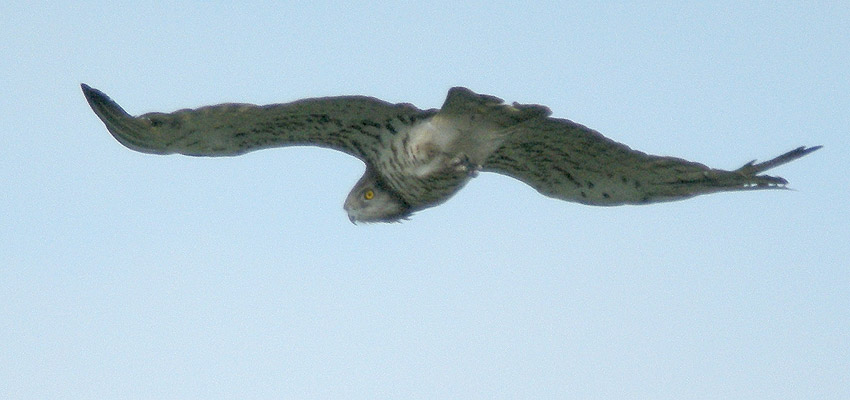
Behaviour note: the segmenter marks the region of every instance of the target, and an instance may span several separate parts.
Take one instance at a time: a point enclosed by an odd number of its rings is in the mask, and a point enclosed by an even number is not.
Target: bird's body
[[[767,162],[758,164],[750,163],[735,171],[724,171],[676,158],[647,155],[615,142],[590,129],[567,120],[551,118],[549,109],[538,105],[504,104],[501,99],[475,93],[464,88],[452,88],[441,110],[421,110],[409,104],[393,104],[369,97],[351,96],[316,98],[275,105],[225,104],[169,113],[150,113],[133,118],[100,91],[82,84],[88,102],[116,139],[129,148],[146,153],[165,154],[177,153],[198,156],[232,156],[259,149],[295,145],[313,145],[335,149],[355,156],[366,162],[366,172],[346,199],[345,208],[352,221],[388,222],[406,218],[412,213],[445,202],[481,170],[505,174],[524,181],[545,195],[592,205],[640,204],[681,199],[710,192],[783,187],[785,179],[758,174],[765,170],[803,156],[820,147],[799,148]]]

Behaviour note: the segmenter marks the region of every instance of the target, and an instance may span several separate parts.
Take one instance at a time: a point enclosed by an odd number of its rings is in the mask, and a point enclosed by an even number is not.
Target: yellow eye
[[[370,200],[374,198],[374,193],[372,190],[368,190],[364,193],[364,197],[366,200]]]

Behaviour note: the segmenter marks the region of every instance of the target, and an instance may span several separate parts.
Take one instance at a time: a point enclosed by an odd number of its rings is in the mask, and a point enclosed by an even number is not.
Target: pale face
[[[343,205],[352,223],[363,222],[396,222],[407,217],[412,213],[409,205],[396,194],[382,184],[368,167],[366,172],[350,192]]]

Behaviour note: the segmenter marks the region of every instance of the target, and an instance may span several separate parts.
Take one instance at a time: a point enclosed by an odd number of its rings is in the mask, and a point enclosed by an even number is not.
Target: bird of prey
[[[139,152],[159,154],[177,153],[194,156],[233,156],[265,148],[299,145],[319,146],[341,151],[361,159],[367,165],[364,173],[343,204],[351,222],[393,222],[408,218],[415,212],[441,204],[451,197],[480,171],[504,174],[524,182],[546,196],[589,205],[608,206],[627,204],[642,204],[683,199],[712,192],[784,188],[786,179],[760,173],[809,154],[822,146],[800,147],[768,161],[758,163],[752,161],[735,170],[727,171],[676,158],[645,154],[614,141],[589,128],[565,119],[553,118],[548,107],[531,104],[507,104],[497,97],[482,95],[461,87],[451,88],[441,109],[421,110],[410,104],[393,104],[367,96],[348,96],[313,98],[264,106],[230,103],[164,113],[154,112],[132,117],[101,91],[82,84],[82,90],[89,104],[111,134],[123,145]]]

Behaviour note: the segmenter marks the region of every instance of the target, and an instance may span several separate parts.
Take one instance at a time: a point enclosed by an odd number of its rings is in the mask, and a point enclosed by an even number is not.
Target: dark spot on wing
[[[371,120],[365,119],[360,122],[360,123],[363,127],[367,126],[379,129],[381,128],[381,124]]]
[[[384,126],[389,132],[393,134],[393,135],[397,133],[397,131],[390,121],[387,121]]]

